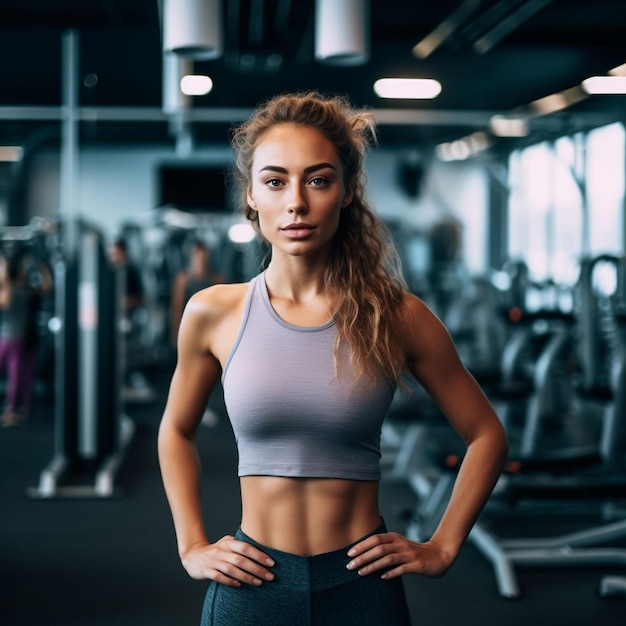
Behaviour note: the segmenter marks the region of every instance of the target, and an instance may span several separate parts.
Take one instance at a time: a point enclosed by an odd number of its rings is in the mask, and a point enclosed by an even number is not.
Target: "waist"
[[[378,482],[321,478],[299,478],[264,476],[246,476],[241,478],[242,506],[241,528],[244,533],[267,546],[283,551],[299,555],[313,555],[333,551],[351,543],[376,528],[380,522],[380,514],[378,506]]]
[[[352,546],[372,535],[387,532],[387,529],[384,521],[381,516],[376,527],[372,530],[357,538],[353,541],[329,552],[307,555],[296,554],[277,549],[266,545],[249,536],[240,528],[236,532],[235,538],[251,544],[263,551],[273,558],[276,562],[280,562],[282,567],[286,564],[290,564],[296,567],[304,566],[308,568],[312,565],[319,565],[321,569],[328,564],[340,563],[343,567],[338,570],[338,573],[342,573],[347,576],[345,566],[351,559],[346,555]]]

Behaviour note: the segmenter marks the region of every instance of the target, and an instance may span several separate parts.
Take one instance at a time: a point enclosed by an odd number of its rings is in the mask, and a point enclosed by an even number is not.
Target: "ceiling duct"
[[[187,109],[190,105],[190,97],[182,92],[181,85],[182,76],[193,73],[193,63],[190,59],[171,53],[163,53],[163,59],[162,90],[162,104],[163,112],[167,114],[177,113],[182,110]]]

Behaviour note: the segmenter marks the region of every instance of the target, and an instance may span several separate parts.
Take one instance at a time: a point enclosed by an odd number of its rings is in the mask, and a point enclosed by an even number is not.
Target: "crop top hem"
[[[246,468],[240,467],[238,473],[239,477],[250,476],[268,476],[290,478],[323,478],[345,480],[379,481],[381,477],[380,471],[362,470],[364,471],[352,470],[347,472],[327,471],[319,467],[313,467],[307,468],[299,467],[263,469],[257,468],[247,470]]]

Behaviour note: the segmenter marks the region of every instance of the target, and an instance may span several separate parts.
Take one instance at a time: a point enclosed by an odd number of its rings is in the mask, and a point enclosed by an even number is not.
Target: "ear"
[[[341,205],[341,209],[345,208],[350,205],[353,199],[353,191],[352,187],[351,187],[346,190],[346,191],[343,199]]]
[[[251,209],[256,210],[256,203],[253,198],[251,194],[250,190],[248,190],[247,195],[247,203]]]

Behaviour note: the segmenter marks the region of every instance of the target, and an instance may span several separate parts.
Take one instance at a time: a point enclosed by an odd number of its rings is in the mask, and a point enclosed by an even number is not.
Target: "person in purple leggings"
[[[5,427],[18,426],[28,419],[31,406],[37,350],[36,323],[35,316],[39,298],[51,289],[52,283],[50,274],[45,266],[39,264],[37,269],[41,284],[36,288],[28,283],[26,257],[18,255],[10,258],[0,255],[0,371],[6,373],[6,394],[5,409],[0,419],[0,423]]]

